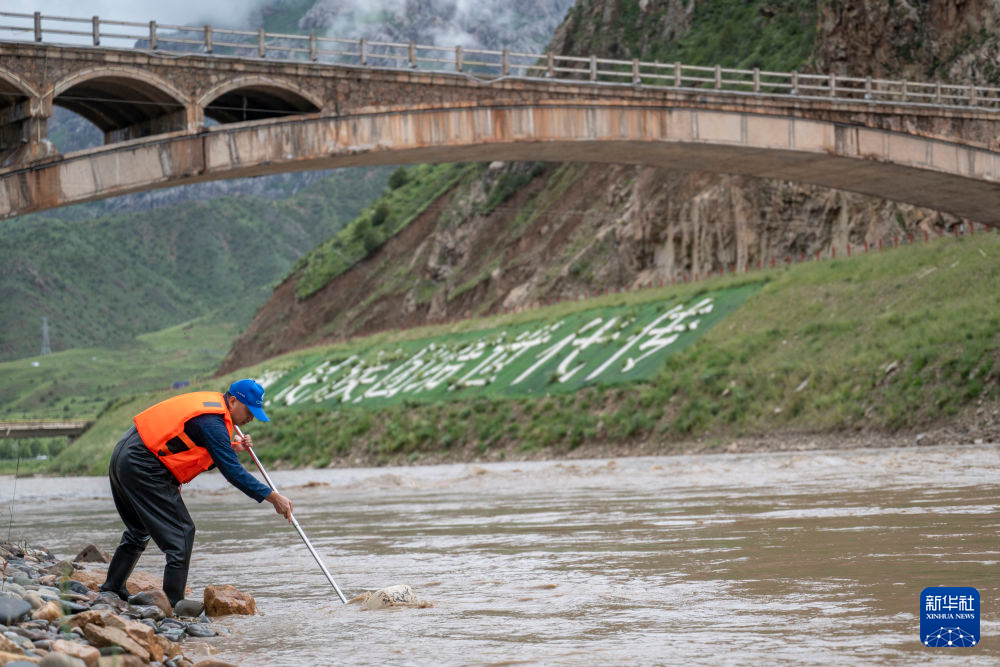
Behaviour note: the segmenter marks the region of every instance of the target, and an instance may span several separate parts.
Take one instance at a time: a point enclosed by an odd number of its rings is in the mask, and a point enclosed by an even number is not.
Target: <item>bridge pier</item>
[[[47,118],[37,113],[37,104],[34,109],[30,100],[22,100],[0,110],[0,166],[5,166],[39,160],[52,156],[59,153],[47,138]]]

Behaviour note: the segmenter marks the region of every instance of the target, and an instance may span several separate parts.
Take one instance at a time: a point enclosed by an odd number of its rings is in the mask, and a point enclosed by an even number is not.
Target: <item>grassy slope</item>
[[[842,260],[809,263],[757,274],[717,278],[697,284],[562,304],[538,311],[397,334],[384,334],[350,344],[346,349],[399,338],[411,338],[540,318],[553,319],[575,309],[669,297],[689,298],[704,290],[763,279],[768,283],[741,308],[688,349],[670,357],[655,380],[625,386],[589,388],[575,394],[538,399],[480,399],[427,405],[405,404],[382,409],[272,409],[273,423],[253,429],[263,462],[281,465],[326,465],[333,461],[386,462],[416,460],[428,453],[464,458],[554,447],[562,452],[585,443],[657,442],[668,452],[671,444],[695,437],[716,438],[787,431],[888,430],[923,427],[949,417],[976,399],[1000,397],[1000,265],[1000,234],[982,234],[957,240],[945,240]],[[58,471],[101,473],[114,441],[136,411],[167,394],[144,395],[107,413],[92,430],[56,460]],[[268,363],[232,375],[260,374]],[[215,389],[229,377],[203,383]]]
[[[400,168],[395,172],[389,188],[337,234],[315,248],[297,263],[294,271],[299,277],[296,287],[296,296],[301,299],[310,295],[363,259],[382,243],[410,223],[438,197],[460,179],[476,169],[470,165],[448,163],[444,164],[425,164],[410,168]]]

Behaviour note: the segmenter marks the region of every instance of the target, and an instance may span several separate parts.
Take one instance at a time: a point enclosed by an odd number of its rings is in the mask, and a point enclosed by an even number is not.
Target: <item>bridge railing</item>
[[[286,61],[301,61],[364,67],[464,73],[487,81],[505,77],[545,78],[549,80],[710,91],[763,96],[793,96],[799,98],[859,101],[874,104],[907,104],[1000,110],[1000,91],[998,87],[841,76],[837,75],[712,67],[603,58],[493,50],[348,39],[312,34],[307,35],[218,28],[209,25],[191,26],[107,20],[98,17],[80,18],[8,12],[0,12],[0,39],[33,40],[37,42],[67,38],[73,42],[93,45]]]

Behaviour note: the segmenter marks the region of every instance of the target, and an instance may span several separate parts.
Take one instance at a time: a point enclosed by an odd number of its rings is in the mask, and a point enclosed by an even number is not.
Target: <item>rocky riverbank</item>
[[[155,578],[137,571],[129,580],[128,589],[136,592],[125,602],[116,595],[97,590],[105,575],[105,569],[90,569],[83,561],[104,559],[95,547],[88,547],[72,561],[58,559],[44,548],[0,542],[0,567],[3,573],[0,589],[0,665],[52,667],[128,667],[151,665],[155,667],[223,667],[232,664],[196,656],[210,650],[203,644],[194,645],[186,639],[211,637],[229,632],[210,618],[232,613],[252,614],[257,612],[253,598],[228,586],[206,588],[203,602],[185,599],[172,609]]]

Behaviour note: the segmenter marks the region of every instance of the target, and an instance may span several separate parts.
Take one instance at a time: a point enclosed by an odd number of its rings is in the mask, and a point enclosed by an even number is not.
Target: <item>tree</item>
[[[406,168],[401,166],[396,169],[390,176],[388,183],[390,189],[394,190],[406,184],[411,179]]]

